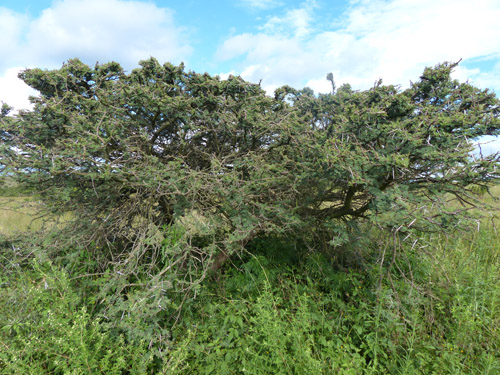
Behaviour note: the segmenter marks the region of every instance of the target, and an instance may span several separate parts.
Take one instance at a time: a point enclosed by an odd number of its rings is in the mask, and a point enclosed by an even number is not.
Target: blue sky
[[[78,57],[87,63],[118,61],[128,70],[133,69],[139,60],[154,56],[162,62],[169,61],[176,63],[184,61],[188,69],[222,75],[235,74],[253,82],[262,81],[263,87],[270,92],[286,83],[297,88],[308,86],[319,92],[328,91],[330,87],[324,76],[331,71],[337,83],[349,83],[358,89],[367,89],[378,79],[404,87],[418,78],[424,67],[444,61],[462,61],[455,73],[456,78],[470,81],[479,86],[500,92],[500,0],[301,0],[295,1],[273,0],[180,0],[127,1],[123,0],[0,0],[0,99],[17,108],[28,107],[27,96],[33,93],[16,78],[18,71],[28,67],[56,68],[69,58]],[[500,149],[500,141],[483,147]]]

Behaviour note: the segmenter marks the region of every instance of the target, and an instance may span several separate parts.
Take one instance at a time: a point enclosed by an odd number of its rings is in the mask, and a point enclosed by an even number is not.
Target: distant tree
[[[208,268],[217,268],[231,255],[259,236],[287,236],[299,238],[314,248],[333,247],[349,240],[348,229],[362,220],[401,232],[413,228],[435,230],[457,225],[466,217],[467,210],[479,203],[470,190],[476,185],[487,187],[499,180],[499,156],[495,155],[480,159],[471,158],[472,140],[484,135],[499,135],[499,102],[494,93],[452,80],[449,75],[456,64],[447,63],[426,69],[418,81],[405,90],[378,82],[368,91],[355,91],[348,84],[336,89],[331,74],[332,93],[315,96],[311,89],[296,90],[286,86],[276,90],[274,98],[266,95],[259,85],[248,83],[236,76],[223,81],[217,77],[185,71],[183,65],[160,64],[154,59],[141,62],[139,68],[126,75],[118,63],[111,63],[90,67],[75,59],[52,71],[28,69],[19,76],[41,95],[32,99],[35,108],[12,117],[2,116],[2,160],[20,183],[36,190],[50,213],[71,212],[73,220],[63,229],[68,234],[58,236],[56,249],[76,244],[92,250],[101,267],[145,264],[149,275],[162,274],[168,269],[198,269],[202,278]],[[173,244],[164,236],[175,227],[182,227],[182,244],[165,256],[165,248]],[[453,197],[463,206],[450,206],[447,201]]]

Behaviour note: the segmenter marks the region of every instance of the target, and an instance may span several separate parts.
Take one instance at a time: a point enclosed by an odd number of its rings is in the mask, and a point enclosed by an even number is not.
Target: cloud
[[[474,153],[479,156],[481,153],[483,156],[492,155],[490,154],[500,153],[500,137],[490,136],[484,136],[486,137],[482,137],[479,141],[476,142],[477,146]]]
[[[300,8],[288,10],[282,17],[274,16],[267,21],[260,29],[265,31],[266,33],[281,34],[289,34],[296,37],[303,37],[311,33],[311,23],[313,20],[313,10],[318,6],[315,0],[307,0]]]
[[[18,42],[21,38],[23,29],[26,25],[27,21],[27,17],[6,8],[0,7],[0,49],[2,52],[2,60],[12,59],[16,51]],[[0,68],[2,63],[0,59]]]
[[[298,41],[292,38],[276,35],[256,34],[244,33],[228,39],[224,43],[217,51],[217,55],[219,59],[224,60],[232,59],[241,55],[246,54],[249,61],[259,61],[266,62],[274,57],[288,58],[291,59],[298,53],[302,52],[302,47]]]
[[[172,60],[177,62],[189,56],[191,49],[187,44],[184,35],[186,31],[175,26],[172,11],[158,7],[152,3],[146,3],[135,1],[107,0],[62,0],[54,3],[52,7],[44,10],[40,17],[32,21],[26,37],[28,54],[33,60],[41,60],[46,64],[53,62],[59,63],[63,60],[77,56],[89,62],[116,60],[128,67],[135,66],[140,59],[148,58],[152,53],[161,60]]]
[[[468,80],[472,84],[484,88],[489,88],[496,92],[497,95],[500,96],[500,56],[495,56],[494,59],[498,60],[489,71],[483,71],[479,68],[474,68],[470,69],[463,66],[458,66],[456,70],[455,75],[458,79],[464,80]],[[490,60],[491,58],[487,59]]]
[[[295,9],[286,11],[281,17],[273,18],[263,25],[258,32],[231,36],[222,43],[215,55],[221,59],[232,59],[238,64],[243,77],[252,81],[262,81],[264,87],[276,87],[287,83],[299,87],[307,84],[320,91],[330,90],[330,86],[322,82],[327,72],[332,72],[338,83],[349,82],[356,88],[367,88],[380,78],[389,83],[408,85],[410,80],[416,80],[425,67],[444,61],[458,61],[461,57],[465,60],[500,52],[500,29],[497,24],[500,17],[500,3],[495,0],[479,0],[472,2],[465,0],[394,0],[384,1],[362,0],[352,2],[350,8],[338,19],[321,19],[321,10],[307,2]],[[500,74],[500,67],[496,67],[488,73],[462,69],[461,74],[471,73],[479,84],[500,84],[497,80],[489,80]],[[309,27],[311,19],[328,27],[317,31]],[[308,14],[301,26],[294,14]]]
[[[240,0],[243,5],[256,9],[261,9],[261,10],[274,8],[282,4],[280,1],[274,0]]]
[[[152,3],[136,1],[110,0],[60,0],[54,2],[51,7],[46,9],[36,18],[30,19],[25,15],[13,12],[5,8],[0,8],[0,48],[2,55],[0,62],[0,73],[4,87],[8,83],[14,91],[23,89],[12,80],[12,70],[5,71],[13,66],[35,66],[45,68],[56,68],[70,58],[77,57],[89,64],[100,62],[117,61],[129,70],[135,67],[140,60],[153,56],[162,61],[170,61],[177,63],[187,59],[193,53],[188,40],[189,30],[176,26],[173,12],[165,8],[160,8]],[[12,97],[6,97],[5,88],[0,99],[11,103]]]
[[[36,95],[36,91],[32,89],[17,78],[18,73],[25,68],[18,67],[14,67],[7,70],[3,76],[0,76],[0,102],[4,102],[16,109],[27,109],[31,107],[28,97],[31,95]]]

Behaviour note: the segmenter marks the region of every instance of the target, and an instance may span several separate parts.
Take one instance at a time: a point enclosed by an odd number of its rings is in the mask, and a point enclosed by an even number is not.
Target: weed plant
[[[420,238],[426,248],[404,248],[392,268],[371,266],[356,270],[343,270],[334,268],[325,256],[309,256],[299,264],[277,264],[262,256],[251,257],[238,268],[233,268],[214,284],[207,287],[175,331],[175,339],[182,341],[186,330],[195,331],[187,346],[191,350],[186,359],[189,370],[185,373],[244,374],[494,374],[500,373],[500,287],[500,238],[492,228],[484,228],[477,232],[462,236]]]
[[[98,289],[107,283],[109,273],[84,282],[80,279],[71,279],[66,271],[46,260],[32,260],[28,266],[20,267],[4,258],[0,294],[0,374],[144,374],[148,373],[197,374],[499,374],[500,368],[500,237],[493,227],[482,226],[479,231],[445,236],[436,234],[420,237],[417,242],[401,242],[394,264],[390,257],[381,265],[369,260],[374,253],[392,249],[394,238],[374,238],[370,249],[364,248],[362,254],[364,261],[348,268],[341,267],[326,254],[297,254],[297,249],[285,241],[269,239],[255,245],[252,251],[212,280],[199,287],[197,298],[184,301],[182,313],[170,327],[162,350],[150,347],[147,325],[135,322],[142,330],[123,332],[98,312],[95,295],[80,289]],[[133,320],[148,319],[146,311],[135,311]],[[357,251],[359,259],[361,251],[354,245],[346,253]],[[131,292],[128,298],[136,301],[140,294]]]

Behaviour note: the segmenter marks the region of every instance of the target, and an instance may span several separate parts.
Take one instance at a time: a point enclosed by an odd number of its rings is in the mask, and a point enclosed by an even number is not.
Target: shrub
[[[44,374],[105,374],[146,373],[152,362],[152,356],[148,353],[146,344],[137,342],[132,344],[126,341],[123,336],[117,336],[102,327],[101,320],[93,317],[71,286],[67,274],[48,263],[40,263],[33,261],[28,269],[19,270],[3,280],[0,295],[0,373],[5,374],[25,374],[29,373]]]

